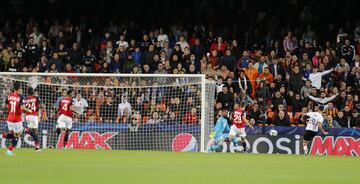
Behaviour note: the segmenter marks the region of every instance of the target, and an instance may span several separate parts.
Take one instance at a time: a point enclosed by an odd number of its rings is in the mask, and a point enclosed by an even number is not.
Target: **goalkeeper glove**
[[[210,137],[210,139],[214,139],[215,135],[215,132],[211,132]]]

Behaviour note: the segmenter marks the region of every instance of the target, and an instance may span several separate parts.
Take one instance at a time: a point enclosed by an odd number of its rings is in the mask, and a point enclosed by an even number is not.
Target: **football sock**
[[[31,129],[29,133],[33,139],[35,141],[33,142],[38,142],[38,136],[36,132],[36,130],[32,129]]]
[[[9,139],[13,139],[14,137],[14,135],[10,133],[3,135],[3,138]]]
[[[61,134],[61,129],[60,128],[56,128],[56,132],[58,135]]]
[[[304,146],[303,149],[305,154],[307,154],[308,150],[307,146]]]
[[[10,147],[9,148],[10,151],[12,151],[16,146],[18,142],[18,137],[14,137],[11,142],[12,143]]]
[[[65,132],[64,141],[64,148],[67,144],[68,138],[69,137],[69,133],[67,132]]]
[[[242,141],[242,145],[244,149],[245,152],[246,150],[246,141]]]
[[[236,138],[234,137],[232,140],[233,143],[235,147],[239,145],[238,144],[237,142],[238,142]]]

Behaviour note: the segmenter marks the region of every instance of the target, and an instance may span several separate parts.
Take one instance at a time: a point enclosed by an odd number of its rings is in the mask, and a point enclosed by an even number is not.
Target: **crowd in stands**
[[[0,70],[10,72],[39,72],[92,73],[175,74],[205,74],[208,80],[216,81],[216,102],[214,106],[216,115],[224,106],[231,110],[242,101],[247,103],[247,117],[253,125],[261,125],[300,126],[304,125],[300,118],[303,113],[312,111],[320,105],[324,105],[324,127],[360,127],[360,23],[355,20],[344,25],[335,25],[331,24],[323,29],[316,27],[316,21],[309,7],[305,7],[300,13],[297,27],[277,27],[269,24],[277,18],[259,12],[254,15],[258,24],[243,31],[238,24],[218,30],[209,24],[196,23],[190,26],[183,23],[177,23],[144,29],[134,26],[132,22],[118,25],[112,21],[100,29],[91,26],[85,20],[62,19],[17,19],[13,21],[5,21],[0,27]],[[191,124],[199,123],[199,87],[190,85],[185,89],[164,89],[175,91],[166,93],[162,98],[143,98],[149,91],[135,91],[126,96],[114,91],[98,90],[90,95],[83,91],[77,97],[79,101],[84,97],[88,104],[86,121],[128,123],[134,121],[141,123],[173,122]],[[265,30],[261,25],[269,25]],[[108,83],[116,83],[114,79]],[[241,13],[248,12],[245,8]],[[184,96],[180,93],[190,93]],[[174,94],[180,95],[171,97]]]

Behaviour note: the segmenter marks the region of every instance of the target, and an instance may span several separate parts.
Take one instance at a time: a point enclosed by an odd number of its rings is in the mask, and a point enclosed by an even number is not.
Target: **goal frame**
[[[197,77],[201,79],[201,119],[200,124],[201,128],[200,137],[200,152],[205,152],[206,146],[206,142],[205,137],[207,136],[205,127],[206,125],[205,119],[206,113],[205,103],[206,99],[206,75],[204,74],[136,74],[114,73],[46,73],[12,72],[0,72],[0,75],[5,75],[30,76],[28,77],[35,76],[44,76],[69,77],[73,76],[84,77],[153,77],[151,78],[160,77],[168,77],[172,78],[185,77]]]

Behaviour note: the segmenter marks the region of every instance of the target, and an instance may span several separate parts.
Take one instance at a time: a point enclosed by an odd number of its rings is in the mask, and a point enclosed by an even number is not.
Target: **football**
[[[271,129],[269,133],[270,136],[277,136],[278,134],[277,130],[273,129]]]

